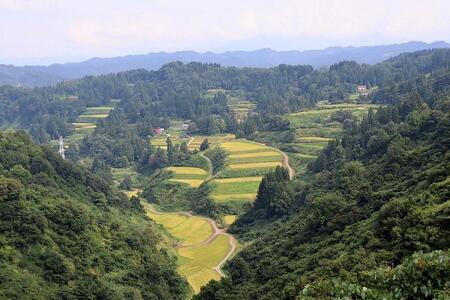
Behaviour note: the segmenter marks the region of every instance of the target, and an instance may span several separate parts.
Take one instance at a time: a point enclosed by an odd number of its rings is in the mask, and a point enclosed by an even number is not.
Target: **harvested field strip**
[[[248,150],[244,150],[229,152],[231,157],[231,155],[251,154],[254,154],[254,156],[258,156],[255,154],[260,153],[272,152],[280,153],[277,151],[273,150],[273,148],[267,147],[264,148]]]
[[[144,202],[143,205],[151,219],[165,228],[170,235],[182,242],[176,246],[178,261],[177,271],[186,278],[195,293],[199,292],[201,287],[205,285],[211,280],[219,280],[224,274],[220,269],[223,264],[230,256],[236,248],[236,240],[231,236],[218,229],[214,221],[204,218],[191,215],[188,213],[158,213],[148,204]]]
[[[109,114],[110,110],[108,109],[104,110],[106,109],[102,109],[98,110],[89,110],[85,112],[84,112],[80,115],[90,115],[88,116],[97,115],[102,115],[107,114],[105,115]]]
[[[107,111],[114,109],[114,107],[112,106],[96,106],[94,107],[88,107],[86,108],[88,112],[89,111],[104,110],[109,110]]]
[[[200,168],[192,167],[168,167],[167,170],[175,172],[177,174],[207,174],[207,171],[204,170]]]
[[[93,118],[105,118],[109,115],[107,114],[93,114],[87,115],[81,114],[83,115],[79,115],[78,118],[84,119]]]
[[[262,178],[261,176],[256,176],[252,177],[248,177],[234,178],[216,179],[211,182],[222,183],[241,182],[259,182],[263,179]]]
[[[255,155],[254,157],[240,158],[233,158],[228,160],[228,164],[244,164],[255,163],[274,162],[279,162],[281,159],[281,155],[275,156],[265,156],[259,157]]]
[[[178,179],[193,179],[204,180],[205,178],[205,174],[184,174],[176,173],[173,178]]]
[[[280,162],[261,162],[259,163],[255,163],[237,164],[233,164],[229,165],[229,168],[232,169],[247,169],[252,168],[256,169],[261,168],[274,167],[282,165],[282,163]]]
[[[202,184],[204,180],[201,180],[185,179],[172,178],[167,181],[182,183],[187,184],[193,187],[198,187]]]
[[[169,233],[179,240],[183,246],[197,244],[202,242],[207,239],[213,234],[213,230],[211,226],[207,220],[201,217],[189,216],[179,213],[171,213],[169,214],[150,214],[150,217],[157,223],[162,225],[168,229]]]
[[[167,170],[175,173],[169,181],[187,184],[193,187],[199,187],[203,182],[207,178],[208,172],[203,169],[194,167],[168,167]]]
[[[184,222],[188,217],[187,215],[174,213],[168,214],[157,214],[149,213],[150,217],[157,223],[162,225],[170,231],[172,229]]]
[[[73,127],[74,125],[76,129],[81,128],[79,129],[90,128],[96,128],[96,124],[95,123],[91,123],[87,122],[88,123],[75,122],[77,123],[72,123]]]
[[[249,193],[245,194],[241,194],[221,195],[212,195],[213,200],[220,202],[229,201],[254,201],[256,198],[256,193]]]
[[[182,223],[177,226],[171,230],[171,234],[179,238],[182,242],[182,246],[194,245],[201,243],[213,234],[213,231],[210,225],[206,219],[195,217],[188,218]]]
[[[138,190],[135,190],[131,191],[127,191],[123,192],[128,196],[126,197],[130,198],[134,196],[137,196],[139,192]]]
[[[211,279],[218,280],[221,278],[220,274],[213,270],[214,267],[220,263],[230,250],[229,241],[229,237],[224,234],[220,234],[209,244],[205,245],[201,245],[179,249],[178,252],[180,256],[186,259],[186,262],[179,266],[178,271],[187,278],[188,282],[193,289],[195,293],[199,292],[201,287],[208,283]]]
[[[231,153],[245,151],[259,150],[263,149],[267,150],[268,147],[267,147],[263,145],[255,144],[248,142],[236,141],[232,141],[234,142],[226,142],[221,145],[222,148]]]
[[[238,153],[229,155],[228,157],[232,159],[235,158],[241,158],[260,157],[264,157],[277,156],[281,157],[280,153],[276,151],[269,151],[265,150],[267,151],[255,152],[254,151],[250,152]]]

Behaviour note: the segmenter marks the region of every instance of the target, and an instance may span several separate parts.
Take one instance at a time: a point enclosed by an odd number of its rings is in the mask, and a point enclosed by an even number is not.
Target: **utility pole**
[[[64,160],[65,158],[65,156],[64,151],[65,153],[64,145],[64,141],[62,136],[60,136],[59,141],[59,148],[58,152],[61,156]]]

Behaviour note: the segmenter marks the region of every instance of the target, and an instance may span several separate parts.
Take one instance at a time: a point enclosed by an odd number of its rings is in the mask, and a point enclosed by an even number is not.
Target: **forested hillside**
[[[261,185],[253,208],[229,229],[243,240],[252,242],[225,267],[230,277],[207,285],[195,299],[327,299],[335,298],[358,299],[446,299],[450,297],[449,281],[450,275],[448,247],[450,243],[449,219],[450,179],[450,75],[449,70],[402,83],[394,83],[374,94],[374,100],[391,104],[376,111],[370,110],[360,123],[348,118],[342,139],[331,141],[316,159],[309,164],[310,180],[286,181],[282,171],[267,175]]]
[[[200,124],[208,124],[202,121],[218,114],[224,122],[229,111],[221,96],[211,101],[205,95],[208,90],[216,89],[242,91],[244,98],[256,104],[256,110],[273,114],[287,113],[314,106],[315,102],[326,99],[335,102],[344,100],[355,91],[358,84],[382,87],[393,80],[400,81],[414,78],[420,75],[448,68],[450,49],[437,49],[405,54],[375,65],[360,65],[354,62],[345,61],[331,66],[328,70],[316,70],[311,66],[294,66],[282,65],[269,69],[263,69],[222,67],[218,65],[193,63],[185,65],[181,63],[169,63],[157,71],[134,70],[126,72],[59,83],[54,86],[33,89],[4,86],[0,87],[0,127],[15,127],[29,129],[36,141],[43,143],[60,135],[66,136],[75,130],[70,124],[76,121],[77,116],[88,107],[109,104],[111,99],[121,99],[115,120],[123,118],[122,122],[133,124],[147,135],[149,126],[161,126],[158,117],[174,117],[194,119]],[[201,132],[208,128],[199,128]],[[214,121],[221,121],[214,117]]]
[[[449,297],[449,265],[450,81],[450,49],[437,49],[404,54],[374,65],[344,61],[319,70],[309,66],[280,65],[271,69],[222,67],[216,64],[172,62],[155,71],[136,70],[65,82],[42,88],[0,87],[0,124],[2,128],[26,129],[37,143],[47,144],[62,136],[72,136],[81,123],[89,131],[74,142],[68,138],[67,161],[62,160],[49,145],[35,145],[24,131],[0,134],[0,263],[5,267],[0,269],[0,298],[36,294],[42,298],[129,298],[174,299],[187,297],[189,288],[174,270],[190,260],[178,262],[164,249],[152,223],[144,216],[138,197],[128,198],[116,190],[115,186],[152,203],[151,214],[169,218],[164,231],[176,242],[170,231],[196,239],[187,225],[181,233],[172,227],[171,218],[198,220],[186,211],[210,217],[240,240],[239,253],[224,267],[228,277],[204,287],[196,299],[327,299],[335,298],[444,299]],[[229,245],[224,238],[221,256],[206,266],[209,271],[217,277]],[[196,279],[200,270],[193,267],[184,273]],[[209,225],[200,246],[208,246]],[[185,213],[159,214],[158,209]],[[289,159],[298,173],[288,171]],[[200,263],[207,255],[201,254],[196,261]],[[90,171],[72,161],[89,167]]]
[[[311,65],[315,67],[329,66],[343,60],[351,60],[359,63],[374,64],[402,53],[418,51],[427,49],[448,48],[449,44],[445,42],[424,43],[419,41],[398,44],[358,47],[334,47],[318,50],[296,51],[277,51],[269,49],[262,49],[254,51],[233,51],[221,53],[206,52],[202,53],[191,51],[182,51],[170,53],[164,52],[108,58],[94,58],[78,63],[55,64],[48,66],[28,66],[18,67],[10,65],[0,65],[0,84],[5,84],[31,86],[41,86],[53,84],[63,80],[74,79],[89,75],[98,75],[121,72],[134,69],[156,70],[165,64],[175,61],[186,63],[194,62],[209,63],[217,63],[224,66],[270,68],[281,64],[298,65]]]
[[[29,136],[23,131],[12,133],[0,133],[0,298],[7,299],[184,299],[188,291],[187,283],[175,272],[175,260],[161,248],[161,237],[155,232],[153,223],[145,215],[137,197],[130,199],[83,168],[63,160],[50,146],[40,146],[33,144]]]

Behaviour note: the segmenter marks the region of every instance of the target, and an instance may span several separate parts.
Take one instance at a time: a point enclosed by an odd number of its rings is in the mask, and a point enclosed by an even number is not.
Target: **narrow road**
[[[196,217],[201,218],[207,220],[213,230],[213,233],[206,240],[202,242],[197,244],[187,245],[177,245],[177,248],[193,247],[199,245],[207,245],[213,242],[218,235],[225,235],[229,237],[229,245],[230,249],[226,256],[219,262],[219,264],[212,268],[217,272],[223,277],[226,277],[226,274],[221,269],[228,259],[233,255],[236,250],[237,246],[237,242],[235,238],[231,234],[227,233],[225,229],[219,229],[216,222],[212,219],[201,216],[194,215],[189,212],[161,212],[157,211],[151,204],[145,202],[141,202],[144,207],[148,209],[152,213],[160,215],[169,214],[182,214],[191,217]]]
[[[211,160],[207,157],[204,155],[204,152],[200,152],[200,156],[206,159],[208,163],[210,172],[209,171],[208,177],[204,180],[207,181],[205,180],[210,180],[212,177],[213,170],[213,166]]]
[[[295,170],[291,167],[289,163],[289,159],[288,155],[284,152],[280,150],[279,151],[283,157],[283,166],[288,169],[289,176],[291,180],[294,178],[295,174]]]
[[[227,233],[224,233],[224,234],[229,236],[229,244],[230,248],[231,248],[229,252],[217,266],[212,269],[216,270],[222,277],[226,277],[226,274],[223,273],[222,269],[221,269],[226,262],[234,253],[237,247],[237,243],[235,237]]]

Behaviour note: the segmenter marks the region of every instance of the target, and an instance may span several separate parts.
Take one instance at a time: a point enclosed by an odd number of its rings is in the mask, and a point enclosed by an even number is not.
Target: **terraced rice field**
[[[167,233],[177,240],[176,250],[178,257],[178,264],[177,271],[186,278],[195,293],[199,292],[201,287],[205,285],[211,280],[220,280],[221,276],[217,269],[220,264],[233,249],[231,246],[232,241],[230,236],[218,231],[216,233],[210,220],[201,217],[190,215],[186,213],[158,213],[153,210],[149,204],[143,203],[149,217],[159,224],[163,226]]]
[[[165,128],[165,132],[162,134],[153,136],[150,141],[153,146],[162,148],[162,149],[166,150],[167,146],[166,141],[169,136],[173,144],[180,144],[184,142],[188,143],[190,139],[189,138],[185,138],[179,137],[182,135],[183,131],[180,126],[184,123],[183,120],[173,119],[171,119],[169,128]]]
[[[228,106],[238,120],[242,120],[248,113],[254,110],[255,106],[255,104],[244,98],[246,97],[241,93],[241,94],[234,92],[235,93],[230,93],[228,96]]]
[[[80,144],[84,137],[88,135],[92,134],[96,127],[96,122],[99,120],[107,117],[109,113],[114,107],[112,106],[100,106],[96,107],[90,107],[83,113],[78,116],[76,122],[72,123],[72,127],[74,125],[75,133],[69,136],[64,137],[65,145],[67,149],[73,144]],[[65,96],[63,95],[61,99],[65,101],[75,101],[78,99],[77,96]],[[54,146],[58,146],[58,140],[53,140],[49,143]]]
[[[184,183],[189,185],[193,187],[197,187],[201,185],[208,175],[207,171],[203,169],[194,167],[169,167],[165,169],[174,173],[173,177],[168,180],[170,181]]]
[[[298,149],[299,153],[293,153],[289,155],[293,158],[297,158],[301,163],[301,167],[297,167],[297,171],[304,171],[308,162],[315,158],[326,145],[329,141],[340,137],[342,133],[342,125],[335,121],[331,120],[332,114],[338,111],[349,111],[358,118],[362,118],[367,112],[370,107],[378,107],[374,105],[345,103],[346,104],[327,104],[321,105],[314,109],[308,110],[286,115],[286,118],[290,121],[291,125],[296,131],[296,136],[293,145]]]
[[[225,142],[219,145],[229,154],[226,163],[226,168],[218,174],[217,178],[209,182],[212,188],[211,198],[218,202],[239,201],[252,201],[256,198],[256,194],[263,175],[269,172],[279,165],[282,165],[282,157],[281,153],[273,148],[260,144],[244,140],[233,140],[235,141]]]
[[[202,142],[206,139],[208,139],[209,144],[210,142],[210,147],[212,147],[222,143],[226,141],[234,140],[235,138],[234,134],[222,134],[224,135],[206,136],[192,136],[192,139],[189,144],[189,148],[190,150],[199,149],[200,146]]]
[[[221,234],[216,237],[210,244],[202,245],[178,249],[178,254],[182,257],[185,262],[178,267],[178,272],[187,278],[188,282],[196,294],[199,292],[201,287],[207,284],[211,280],[220,280],[221,276],[216,270],[212,269],[219,264],[223,258],[227,255],[230,250],[229,245],[229,236]]]
[[[223,219],[226,225],[230,225],[234,223],[236,221],[237,217],[236,215],[227,215],[223,217]]]
[[[106,118],[111,110],[114,109],[114,106],[100,106],[96,107],[88,107],[85,112],[84,112],[78,116],[77,123],[95,123],[100,119]]]

